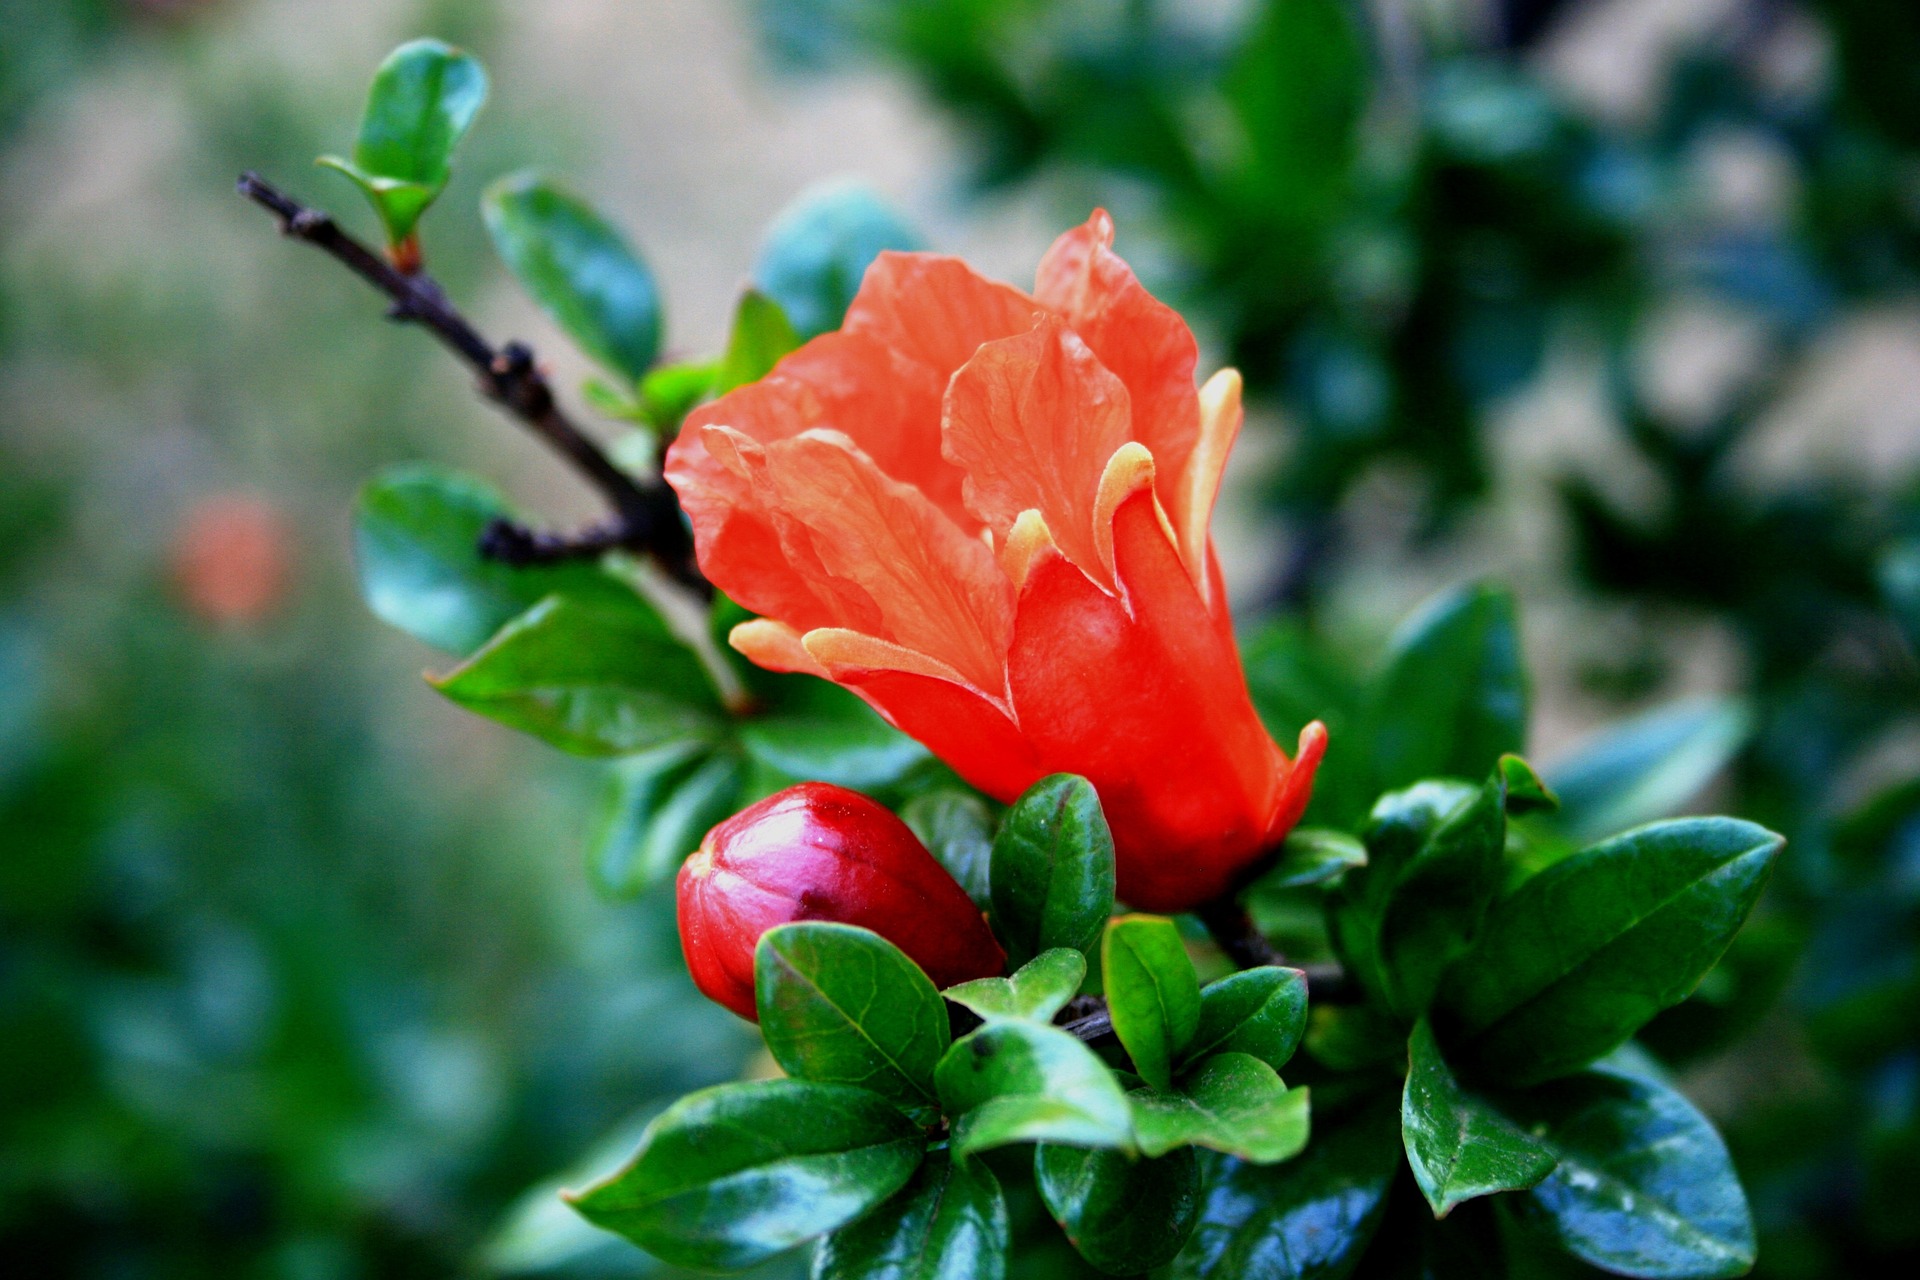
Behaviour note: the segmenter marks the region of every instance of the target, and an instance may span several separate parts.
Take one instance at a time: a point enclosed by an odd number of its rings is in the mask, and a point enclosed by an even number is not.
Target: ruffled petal
[[[1185,499],[1180,486],[1199,431],[1199,407],[1194,383],[1199,351],[1191,331],[1179,314],[1153,297],[1140,283],[1127,263],[1112,251],[1114,224],[1104,210],[1096,210],[1086,223],[1061,235],[1043,258],[1037,271],[1035,297],[1047,307],[1062,314],[1104,365],[1125,383],[1131,396],[1132,437],[1148,447],[1159,464],[1161,500],[1177,524],[1185,518]]]
[[[953,374],[985,343],[1028,331],[1042,307],[1032,297],[1012,286],[986,279],[959,258],[927,253],[882,252],[870,266],[849,309],[842,329],[848,333],[869,335],[887,345],[934,386],[935,403]]]
[[[967,474],[963,493],[968,507],[1003,540],[1024,511],[1037,511],[1067,557],[1088,573],[1112,581],[1094,546],[1094,510],[1103,469],[1114,452],[1129,439],[1128,390],[1057,316],[1047,316],[1026,333],[984,344],[954,375],[945,398],[942,445],[949,460]]]

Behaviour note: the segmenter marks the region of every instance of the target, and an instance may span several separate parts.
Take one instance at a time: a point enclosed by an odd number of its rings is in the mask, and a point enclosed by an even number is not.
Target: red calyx
[[[978,908],[899,817],[871,799],[841,787],[816,782],[797,785],[758,802],[714,827],[681,869],[677,881],[678,919],[683,949],[695,984],[704,994],[744,1018],[757,1021],[754,991],[754,950],[762,934],[779,924],[812,919],[865,927],[892,942],[924,969],[938,988],[1004,972],[1005,956]]]

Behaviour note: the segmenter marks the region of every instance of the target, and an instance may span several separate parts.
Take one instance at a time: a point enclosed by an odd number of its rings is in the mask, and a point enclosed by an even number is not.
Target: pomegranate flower
[[[1006,801],[1049,772],[1077,772],[1095,785],[1115,836],[1119,895],[1145,910],[1182,910],[1218,893],[1300,818],[1326,738],[1318,722],[1304,730],[1292,763],[1264,730],[1249,699],[1208,528],[1224,465],[1241,423],[1240,377],[1226,369],[1195,390],[1196,342],[1181,317],[1151,296],[1112,249],[1112,220],[1102,211],[1059,238],[1041,262],[1034,294],[982,278],[958,258],[919,253],[883,253],[868,271],[843,325],[785,357],[769,376],[696,411],[668,454],[666,474],[691,519],[702,571],[757,618],[734,629],[730,643],[761,667],[823,676],[850,688],[984,792]]]

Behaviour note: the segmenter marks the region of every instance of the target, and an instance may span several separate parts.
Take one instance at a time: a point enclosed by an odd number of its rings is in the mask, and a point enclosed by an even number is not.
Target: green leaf
[[[1202,1186],[1194,1151],[1186,1148],[1158,1158],[1142,1159],[1107,1150],[1090,1150],[1044,1143],[1035,1150],[1035,1176],[1043,1201],[1079,1254],[1095,1268],[1108,1274],[1134,1276],[1169,1262],[1180,1251],[1193,1228]]]
[[[1404,787],[1419,779],[1435,777],[1480,778],[1492,770],[1501,755],[1523,749],[1528,711],[1528,696],[1513,599],[1504,589],[1481,583],[1446,592],[1425,605],[1396,635],[1385,668],[1375,683],[1370,704],[1377,789]]]
[[[1341,745],[1319,765],[1309,809],[1309,821],[1342,825],[1364,813],[1374,794],[1370,785],[1368,752],[1362,739],[1365,688],[1346,651],[1321,641],[1296,619],[1290,617],[1270,622],[1249,633],[1241,649],[1250,694],[1258,713],[1278,743],[1294,743],[1305,725],[1317,719],[1327,724],[1330,741]]]
[[[816,1250],[811,1280],[1004,1280],[1010,1247],[1009,1215],[999,1185],[991,1171],[978,1161],[955,1161],[943,1150],[934,1150],[904,1189],[870,1214],[828,1236]]]
[[[1199,1024],[1201,1003],[1197,977],[1176,925],[1167,918],[1131,914],[1110,921],[1102,943],[1103,984],[1114,1029],[1142,1078],[1162,1092],[1171,1088],[1173,1064],[1192,1041]]]
[[[1368,55],[1350,7],[1336,0],[1289,0],[1264,6],[1241,44],[1224,80],[1225,99],[1247,141],[1236,193],[1271,233],[1306,243],[1292,253],[1307,254],[1341,211],[1356,152],[1357,127],[1368,96]],[[1283,262],[1307,269],[1307,262],[1282,257]]]
[[[1712,1125],[1681,1095],[1650,1080],[1611,1072],[1591,1071],[1507,1098],[1505,1106],[1557,1158],[1557,1168],[1516,1203],[1520,1217],[1577,1258],[1612,1272],[1639,1277],[1730,1277],[1744,1274],[1755,1263],[1755,1235],[1747,1202],[1725,1147]]]
[[[1414,1177],[1437,1218],[1446,1216],[1456,1204],[1489,1194],[1532,1188],[1553,1170],[1556,1157],[1544,1145],[1517,1126],[1491,1102],[1462,1088],[1445,1061],[1425,1019],[1416,1024],[1410,1043],[1410,1067],[1403,1094],[1401,1117],[1403,1142]]]
[[[760,1027],[771,1055],[790,1076],[819,1082],[858,1085],[911,1108],[931,1108],[935,1101],[933,1071],[949,1044],[948,1017],[938,992],[921,969],[894,945],[866,929],[833,922],[802,922],[778,926],[762,935],[755,949],[755,988]]]
[[[1198,1222],[1188,1245],[1170,1269],[1175,1280],[1339,1280],[1352,1272],[1383,1216],[1389,1189],[1400,1166],[1397,1117],[1392,1106],[1373,1105],[1337,1123],[1318,1125],[1313,1141],[1297,1159],[1266,1167],[1224,1158],[1215,1159]]]
[[[707,360],[658,365],[648,371],[640,383],[637,397],[643,418],[669,437],[678,433],[687,414],[710,396],[719,376],[719,361]]]
[[[1212,983],[1200,992],[1200,1021],[1184,1058],[1190,1063],[1218,1053],[1248,1053],[1278,1071],[1293,1057],[1305,1030],[1308,1002],[1305,975],[1299,970],[1270,966],[1247,969]]]
[[[1094,789],[1084,778],[1058,773],[1038,781],[1023,794],[1008,813],[993,846],[990,865],[991,916],[1012,963],[1019,964],[1044,951],[1062,946],[1090,953],[1112,911],[1114,887],[1113,841]]]
[[[1348,833],[1328,828],[1296,828],[1285,840],[1275,864],[1250,887],[1251,892],[1269,892],[1307,887],[1332,881],[1368,861],[1364,843]]]
[[[802,341],[778,303],[757,289],[748,289],[737,304],[726,349],[721,359],[712,391],[717,395],[765,377],[781,357],[796,349]]]
[[[782,1080],[712,1087],[684,1097],[649,1124],[634,1156],[620,1171],[568,1198],[588,1220],[633,1242],[672,1265],[713,1270],[743,1268],[848,1223],[897,1193],[921,1163],[926,1141],[912,1121],[878,1095],[849,1086]]]
[[[1393,1006],[1403,1015],[1419,1014],[1430,1002],[1447,965],[1464,951],[1478,931],[1505,878],[1506,792],[1504,771],[1498,770],[1473,798],[1448,815],[1401,869],[1385,900],[1380,926],[1380,949]]]
[[[993,840],[993,820],[989,808],[978,795],[954,788],[939,788],[916,795],[899,811],[902,818],[983,912],[991,909],[990,869]]]
[[[1556,825],[1575,840],[1584,841],[1673,814],[1702,790],[1729,763],[1751,737],[1754,717],[1743,702],[1725,698],[1699,698],[1668,704],[1602,730],[1556,764],[1549,774],[1562,805]]]
[[[1506,812],[1513,817],[1534,813],[1557,811],[1561,804],[1559,796],[1551,790],[1529,763],[1518,755],[1508,754],[1500,758],[1496,769],[1506,786]]]
[[[1339,1072],[1354,1072],[1387,1065],[1404,1058],[1406,1036],[1405,1025],[1378,1004],[1366,1002],[1352,1005],[1320,1005],[1310,1010],[1304,1044],[1310,1056],[1324,1066]]]
[[[890,726],[866,704],[854,699],[829,711],[816,705],[801,713],[760,715],[739,723],[737,741],[756,762],[789,779],[827,782],[857,790],[873,791],[895,784],[930,758],[924,746]]]
[[[1397,994],[1386,973],[1381,934],[1384,914],[1402,872],[1449,816],[1469,804],[1479,792],[1463,782],[1429,780],[1379,797],[1370,814],[1364,832],[1368,864],[1348,872],[1331,896],[1329,916],[1332,939],[1353,978],[1379,1003],[1393,1005]]]
[[[1910,646],[1920,651],[1920,539],[1910,538],[1892,543],[1880,556],[1875,575],[1883,597],[1893,617],[1903,631]]]
[[[778,304],[798,336],[806,339],[838,327],[869,265],[881,251],[920,249],[921,241],[893,209],[865,186],[835,183],[817,187],[802,194],[770,226],[752,274],[756,287]]]
[[[507,625],[462,664],[429,682],[459,705],[572,752],[592,756],[627,754],[689,739],[710,740],[720,732],[722,711],[707,676],[690,650],[672,635],[650,606],[632,593],[619,607],[550,597]]]
[[[603,366],[637,383],[657,358],[662,330],[660,295],[652,273],[624,237],[582,200],[531,172],[501,178],[483,197],[483,219],[497,251],[528,293],[579,347]]]
[[[381,64],[370,87],[352,160],[322,156],[320,163],[339,170],[360,186],[383,221],[390,244],[398,244],[411,234],[420,216],[444,188],[451,173],[451,156],[488,95],[486,75],[478,59],[435,40],[421,39],[400,46]]]
[[[443,650],[463,655],[477,649],[502,626],[551,594],[623,604],[634,596],[632,590],[588,564],[518,568],[481,558],[477,547],[489,521],[513,517],[504,499],[485,482],[453,470],[426,464],[404,464],[383,470],[360,490],[354,514],[355,551],[361,591],[373,613],[389,624]]]
[[[944,1111],[955,1119],[954,1150],[960,1156],[1009,1143],[1044,1140],[1077,1145],[1132,1149],[1131,1119],[1125,1094],[1106,1066],[1083,1043],[1057,1028],[1021,1021],[994,1021],[953,1044],[937,1067],[935,1077]]]
[[[1270,1164],[1295,1157],[1307,1144],[1309,1133],[1309,1101],[1307,1088],[1288,1089],[1270,1065],[1246,1053],[1230,1052],[1213,1055],[1181,1081],[1178,1092],[1137,1091],[1129,1095],[1138,1145],[1150,1157],[1187,1145],[1200,1146],[1258,1164]]]
[[[1756,900],[1783,839],[1753,824],[1724,817],[1655,823],[1576,853],[1538,873],[1493,907],[1477,944],[1452,967],[1440,991],[1445,1020],[1435,1019],[1453,1059],[1506,1083],[1530,1084],[1575,1070],[1621,1043],[1653,1015],[1683,998],[1722,954]]]
[[[589,872],[598,891],[613,898],[631,897],[674,876],[708,830],[736,810],[746,772],[737,754],[700,741],[680,742],[618,762],[613,769],[588,851]]]
[[[1046,1024],[1072,999],[1086,977],[1086,958],[1078,951],[1058,947],[1036,957],[1009,978],[982,978],[952,986],[943,993],[946,999],[962,1005],[984,1019],[1023,1018]]]

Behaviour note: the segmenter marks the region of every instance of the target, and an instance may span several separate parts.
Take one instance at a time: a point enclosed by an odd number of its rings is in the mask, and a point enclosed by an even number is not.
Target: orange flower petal
[[[1026,333],[984,344],[953,376],[943,408],[943,448],[947,458],[967,474],[963,493],[968,507],[1002,538],[1024,511],[1037,511],[1065,554],[1086,572],[1111,579],[1095,548],[1095,506],[1103,469],[1114,451],[1129,440],[1128,390],[1058,317],[1046,316]]]
[[[1042,307],[1020,289],[982,277],[960,258],[926,253],[882,252],[870,266],[850,307],[843,328],[846,333],[868,334],[886,344],[936,386],[936,400],[950,378],[983,344],[1028,331]]]
[[[801,634],[785,623],[763,618],[740,623],[731,629],[728,638],[730,646],[761,668],[772,671],[807,674],[827,678],[829,672],[805,648]]]
[[[1103,364],[1125,383],[1131,396],[1133,438],[1146,445],[1160,464],[1162,501],[1177,523],[1185,517],[1185,504],[1179,485],[1199,431],[1199,412],[1194,380],[1199,352],[1191,331],[1179,314],[1153,297],[1140,283],[1127,263],[1112,251],[1114,224],[1104,210],[1096,210],[1086,223],[1060,236],[1039,264],[1034,294],[1041,303],[1063,315]]]

